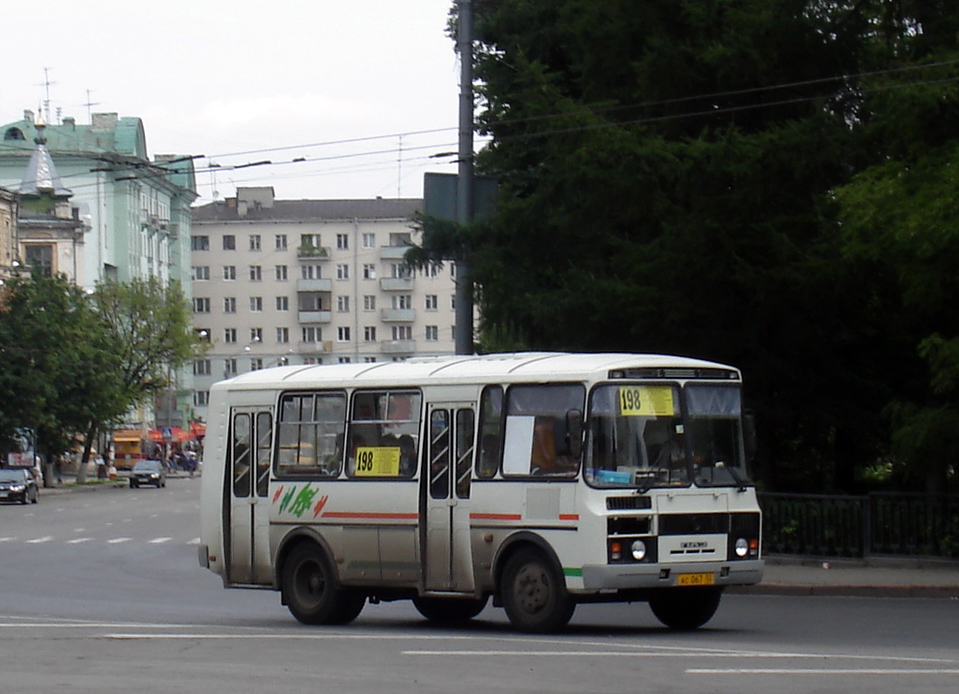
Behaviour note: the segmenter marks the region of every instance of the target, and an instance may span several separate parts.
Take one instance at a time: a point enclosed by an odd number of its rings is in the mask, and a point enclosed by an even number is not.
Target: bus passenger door
[[[426,504],[426,517],[424,525],[426,529],[424,576],[426,590],[472,592],[474,585],[470,539],[469,501],[474,441],[475,412],[472,406],[433,404],[429,410],[427,458],[427,468],[422,475]]]
[[[225,481],[224,527],[228,535],[226,545],[229,549],[228,566],[228,584],[269,584],[273,581],[269,547],[269,512],[268,493],[272,441],[273,419],[271,411],[234,409],[231,414],[229,457],[230,463]]]

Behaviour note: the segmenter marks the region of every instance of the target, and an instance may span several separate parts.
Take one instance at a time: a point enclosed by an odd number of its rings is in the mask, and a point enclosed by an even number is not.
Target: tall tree
[[[493,224],[462,230],[463,242],[426,233],[426,253],[451,245],[469,248],[486,328],[529,347],[592,350],[668,351],[728,361],[744,367],[750,401],[762,420],[761,475],[767,485],[815,489],[852,487],[854,466],[874,458],[883,438],[875,417],[891,393],[875,378],[891,355],[867,350],[879,327],[863,264],[841,254],[832,192],[848,180],[862,154],[854,134],[860,101],[855,78],[872,45],[862,39],[874,20],[848,4],[791,0],[518,0],[477,2],[480,129],[492,139],[477,159],[482,172],[500,179],[502,200]]]

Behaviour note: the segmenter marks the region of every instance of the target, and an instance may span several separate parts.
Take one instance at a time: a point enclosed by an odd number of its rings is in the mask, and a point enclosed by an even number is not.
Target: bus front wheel
[[[529,633],[548,633],[560,630],[568,623],[575,609],[575,603],[567,593],[562,576],[558,574],[542,551],[527,548],[519,551],[508,560],[503,572],[501,591],[502,602],[510,621],[517,629]]]
[[[317,548],[304,543],[293,550],[285,563],[282,576],[282,589],[284,600],[293,616],[299,621],[306,624],[345,624],[356,618],[364,606],[366,596],[339,587],[326,555]]]
[[[650,597],[649,604],[652,611],[660,622],[671,629],[678,630],[691,630],[696,629],[708,622],[714,615],[719,606],[721,595],[721,588],[673,588],[665,589]]]

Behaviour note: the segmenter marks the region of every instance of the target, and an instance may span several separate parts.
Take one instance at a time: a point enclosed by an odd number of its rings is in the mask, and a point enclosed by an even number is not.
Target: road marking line
[[[49,542],[53,540],[53,536],[46,536],[38,538],[25,541],[28,544],[37,544]]]
[[[132,538],[128,537],[119,537],[121,538],[116,538],[108,540],[108,544],[118,544],[132,541]]]
[[[186,544],[191,545],[199,545],[201,542],[201,538],[197,537],[192,539]]]
[[[750,668],[712,669],[699,668],[686,670],[686,674],[709,675],[721,675],[725,674],[740,675],[786,675],[790,676],[801,675],[905,675],[909,676],[934,674],[935,675],[952,675],[959,674],[959,669],[938,668],[934,669],[900,669],[886,668],[808,669],[756,669]]]
[[[92,541],[92,538],[88,537],[84,537],[82,538],[77,538],[67,541],[68,544],[77,544],[84,543]]]
[[[160,544],[168,542],[173,539],[170,537],[159,537],[153,539],[148,542],[151,544]]]
[[[13,541],[17,538],[11,537],[0,537],[0,542],[6,542]]]

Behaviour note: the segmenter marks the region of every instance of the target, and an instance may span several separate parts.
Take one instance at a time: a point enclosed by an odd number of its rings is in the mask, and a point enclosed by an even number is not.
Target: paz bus
[[[275,589],[296,620],[310,624],[345,624],[358,616],[366,603],[409,599],[425,618],[443,624],[477,617],[491,599],[521,632],[550,632],[564,628],[578,603],[646,601],[662,624],[674,629],[696,629],[714,616],[724,587],[757,583],[762,579],[761,517],[754,486],[747,477],[740,372],[734,367],[681,357],[633,354],[518,353],[410,359],[404,362],[287,366],[255,371],[215,384],[211,390],[201,497],[200,564],[221,576],[225,587]]]

